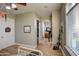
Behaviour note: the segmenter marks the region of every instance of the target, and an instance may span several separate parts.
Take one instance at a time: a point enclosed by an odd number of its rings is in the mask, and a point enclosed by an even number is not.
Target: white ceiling
[[[52,10],[56,10],[60,9],[61,5],[62,4],[56,3],[29,3],[24,7],[18,7],[18,10],[8,10],[9,12],[15,14],[19,14],[27,12],[35,12],[40,16],[50,16],[52,12]]]

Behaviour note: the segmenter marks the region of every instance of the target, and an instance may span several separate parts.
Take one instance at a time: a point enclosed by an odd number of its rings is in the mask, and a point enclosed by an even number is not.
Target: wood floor
[[[9,56],[14,55],[18,53],[18,49],[19,45],[14,45],[10,46],[1,50],[0,51],[0,56]]]
[[[60,51],[62,50],[53,50],[51,43],[52,42],[48,42],[48,39],[43,39],[45,40],[41,40],[43,41],[39,43],[37,49],[41,50],[43,52],[44,56],[63,56],[62,52]]]
[[[36,49],[41,50],[43,52],[44,56],[62,56],[62,54],[61,50],[53,50],[51,46],[51,43],[47,41],[49,40],[45,39],[40,43],[39,43]],[[8,56],[13,55],[18,53],[18,49],[19,45],[12,45],[14,46],[10,46],[6,48],[1,50],[0,52],[0,56]]]

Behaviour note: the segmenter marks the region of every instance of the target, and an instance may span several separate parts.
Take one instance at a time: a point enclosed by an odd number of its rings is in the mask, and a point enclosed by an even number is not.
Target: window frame
[[[66,20],[65,21],[66,21],[66,43],[68,38],[68,20],[67,20],[67,17],[69,13],[78,5],[78,3],[74,3],[74,4],[72,3],[72,5],[70,6],[70,9],[66,3],[65,8],[66,11],[65,11],[65,14],[66,14]],[[79,55],[79,54],[77,54],[74,49],[70,48],[69,46],[67,46],[67,44],[65,43],[65,47],[70,54],[70,55],[76,56]],[[68,7],[68,8],[67,8]],[[68,8],[69,8],[69,9]]]

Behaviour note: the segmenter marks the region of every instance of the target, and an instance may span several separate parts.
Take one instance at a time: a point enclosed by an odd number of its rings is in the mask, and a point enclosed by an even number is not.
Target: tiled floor
[[[50,41],[49,43],[47,39],[45,39],[40,43],[39,43],[38,47],[35,49],[38,49],[42,51],[45,57],[46,56],[62,56],[62,54],[60,50],[53,50],[51,47]],[[12,45],[14,46],[11,46],[1,50],[0,53],[1,56],[7,56],[14,55],[18,53],[18,47],[20,46],[16,45]]]

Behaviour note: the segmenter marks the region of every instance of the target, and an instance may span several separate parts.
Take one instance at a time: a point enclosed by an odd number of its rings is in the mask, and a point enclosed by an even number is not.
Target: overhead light
[[[6,9],[16,8],[18,7],[14,4],[11,4],[11,6],[7,5],[9,6],[6,6]]]
[[[14,4],[12,4],[12,8],[16,8],[18,7]]]
[[[11,7],[10,6],[6,6],[6,9],[11,9]]]

